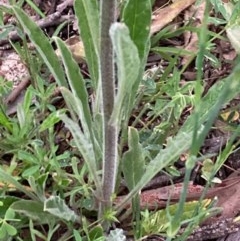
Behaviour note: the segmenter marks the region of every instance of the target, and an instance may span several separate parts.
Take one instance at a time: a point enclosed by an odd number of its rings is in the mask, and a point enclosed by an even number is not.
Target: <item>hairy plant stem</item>
[[[101,20],[100,31],[101,35],[100,42],[100,74],[102,91],[103,121],[103,136],[104,134],[103,141],[104,145],[103,162],[103,199],[100,204],[99,215],[101,217],[107,209],[110,209],[112,205],[111,197],[114,192],[116,179],[117,167],[117,128],[109,122],[113,110],[114,100],[115,77],[113,49],[109,33],[109,30],[112,23],[115,22],[116,10],[116,0],[101,0]]]

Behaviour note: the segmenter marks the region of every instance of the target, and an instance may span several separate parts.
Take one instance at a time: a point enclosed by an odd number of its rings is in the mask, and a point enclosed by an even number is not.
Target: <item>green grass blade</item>
[[[50,70],[59,86],[63,86],[67,87],[67,83],[66,81],[64,72],[61,66],[61,64],[58,58],[51,45],[49,40],[42,31],[37,25],[37,24],[33,22],[23,10],[16,6],[15,7],[14,5],[13,10],[18,20],[22,26],[24,30],[34,44],[36,46],[37,50]]]
[[[26,1],[31,8],[40,16],[43,18],[47,17],[45,15],[37,6],[32,0],[26,0]]]
[[[169,55],[173,55],[175,54],[179,56],[190,56],[194,55],[194,53],[190,51],[183,49],[179,49],[175,47],[155,47],[150,50],[161,55],[161,53],[164,53]]]
[[[93,83],[95,90],[97,87],[98,77],[99,69],[98,71],[99,63],[98,65],[99,59],[99,20],[100,18],[99,13],[98,2],[95,0],[88,1],[84,0],[77,0],[79,1],[75,1],[74,10],[75,8],[76,16],[78,21],[78,25],[81,33],[81,37],[84,44],[85,54],[86,54],[86,58]]]

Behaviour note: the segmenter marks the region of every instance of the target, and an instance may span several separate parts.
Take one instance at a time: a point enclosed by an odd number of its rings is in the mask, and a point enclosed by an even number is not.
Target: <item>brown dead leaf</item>
[[[237,57],[237,54],[235,50],[232,50],[227,53],[223,54],[223,57],[225,60],[232,61]]]
[[[222,209],[221,218],[233,218],[239,213],[240,209],[240,201],[239,182],[238,182],[233,185],[226,189],[226,188],[222,190],[219,194],[218,199],[219,200],[217,206],[221,207]]]
[[[186,71],[182,74],[183,76],[185,81],[192,81],[196,79],[196,71]]]
[[[240,209],[240,198],[239,187],[240,177],[232,177],[234,178],[229,178],[224,180],[215,190],[215,193],[218,198],[217,207],[221,208],[222,212],[216,217],[212,217],[208,219],[204,222],[204,225],[209,224],[216,222],[218,222],[218,220],[224,220],[229,218],[233,218],[239,213]]]
[[[150,33],[153,34],[159,31],[160,30],[169,23],[172,22],[175,17],[179,15],[183,10],[187,8],[197,0],[176,0],[174,3],[169,6],[159,10],[155,12],[152,23]]]
[[[66,44],[71,52],[73,57],[77,63],[81,63],[85,62],[85,54],[83,42],[79,39],[79,36],[73,36],[65,41]],[[55,51],[58,57],[61,55],[59,50],[58,49]]]

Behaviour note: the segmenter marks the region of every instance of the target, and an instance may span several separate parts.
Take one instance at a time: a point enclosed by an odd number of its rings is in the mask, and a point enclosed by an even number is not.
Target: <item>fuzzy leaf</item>
[[[125,24],[121,23],[114,23],[110,29],[110,34],[112,41],[114,51],[116,55],[116,61],[118,73],[118,90],[115,103],[114,104],[114,110],[110,120],[114,123],[119,123],[125,116],[129,111],[130,106],[129,105],[129,100],[132,93],[132,89],[137,79],[140,69],[140,61],[138,55],[138,51],[135,45],[131,39],[129,35],[129,31]]]
[[[106,240],[109,241],[125,241],[127,240],[125,235],[124,234],[123,230],[121,229],[117,229],[119,228],[112,230],[111,230],[109,235],[107,236]]]
[[[91,129],[91,115],[89,105],[88,94],[86,89],[85,82],[81,73],[79,67],[76,62],[75,62],[71,53],[62,40],[58,38],[55,38],[56,43],[61,54],[62,61],[64,65],[68,79],[69,84],[71,88],[73,94],[78,97],[81,102],[82,109],[85,120],[89,128],[90,131]]]
[[[233,47],[238,54],[240,54],[240,26],[238,25],[234,26],[233,26],[226,29],[226,32],[229,39]]]
[[[65,77],[65,75],[60,62],[50,43],[49,39],[46,37],[42,30],[38,27],[36,23],[32,21],[29,17],[23,10],[16,6],[15,7],[14,5],[13,10],[18,20],[24,29],[24,30],[36,47],[37,50],[50,70],[59,86],[63,86],[67,87],[67,83]]]
[[[40,201],[24,200],[20,200],[15,202],[11,205],[11,209],[15,212],[25,216],[33,220],[35,220],[39,221],[43,224],[49,223],[50,217],[52,220],[52,215],[51,215],[44,211],[44,208],[43,203],[39,202]]]
[[[152,10],[151,1],[149,0],[128,0],[125,6],[124,5],[123,16],[123,21],[127,26],[128,27],[130,32],[130,36],[133,41],[138,49],[138,50],[139,55],[141,62],[144,57],[146,53],[147,51],[148,53],[148,44],[150,34],[151,14],[151,8]]]
[[[79,219],[79,217],[75,214],[73,210],[72,210],[66,205],[64,200],[57,196],[52,196],[45,200],[44,205],[44,211],[46,211],[50,213],[55,216],[68,221],[73,221],[73,222]]]
[[[139,142],[139,137],[138,132],[135,128],[131,127],[130,126],[128,135],[129,139],[129,150],[123,154],[122,165],[124,177],[125,179],[129,190],[132,190],[136,185],[141,178],[144,172],[145,168],[144,158],[143,154],[143,150],[141,145]]]
[[[88,167],[88,170],[96,185],[98,190],[101,190],[101,186],[97,171],[96,155],[99,154],[99,150],[94,149],[94,144],[96,144],[92,142],[90,138],[90,133],[89,133],[85,123],[83,114],[81,112],[81,103],[78,98],[76,98],[66,89],[62,89],[62,91],[63,95],[68,96],[67,100],[69,105],[72,106],[75,111],[79,110],[80,119],[82,122],[82,127],[85,132],[83,132],[78,124],[64,114],[59,114],[59,116],[66,126],[69,129],[73,136],[76,145]]]
[[[151,15],[152,8],[151,4],[152,0],[127,0],[123,10],[123,21],[127,26],[129,30],[131,39],[136,46],[138,51],[138,55],[141,63],[138,72],[138,76],[136,80],[131,88],[131,92],[127,103],[127,99],[125,106],[127,106],[126,112],[125,123],[127,125],[128,118],[130,117],[132,109],[134,106],[137,92],[139,88],[139,85],[141,81],[150,47],[150,37]]]

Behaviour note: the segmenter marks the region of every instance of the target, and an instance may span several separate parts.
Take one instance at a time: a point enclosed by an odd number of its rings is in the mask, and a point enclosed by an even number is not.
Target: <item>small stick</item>
[[[57,11],[61,13],[69,6],[73,6],[73,4],[74,0],[64,0],[66,1],[62,1],[64,2],[60,4],[57,6]]]
[[[41,19],[37,21],[36,20],[37,25],[41,28],[44,28],[56,25],[61,23],[65,21],[67,21],[69,22],[74,20],[74,15],[63,15],[62,17],[60,12],[56,12],[50,15],[45,18]],[[4,45],[9,43],[9,40],[15,41],[21,38],[19,36],[17,32],[18,31],[11,31],[6,39],[1,39],[0,42],[0,46]]]
[[[8,105],[14,102],[20,94],[30,83],[30,77],[25,77],[27,78],[23,78],[23,79],[19,85],[14,89],[12,91],[5,100],[4,102]]]

